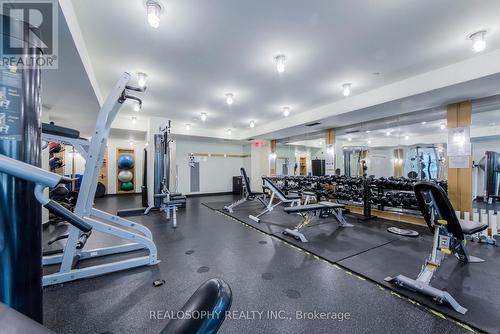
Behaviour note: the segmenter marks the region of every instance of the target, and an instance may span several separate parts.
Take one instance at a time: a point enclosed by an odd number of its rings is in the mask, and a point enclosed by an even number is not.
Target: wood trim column
[[[335,146],[336,136],[335,129],[327,129],[325,133],[325,145],[326,149],[325,170],[325,174],[328,175],[334,175],[335,173]]]
[[[404,157],[404,152],[402,148],[397,148],[399,149],[394,149],[393,156],[394,165],[393,176],[395,177],[399,177],[403,176]]]
[[[472,165],[471,167],[471,163],[468,168],[448,168],[448,196],[455,210],[463,212],[472,212]],[[471,120],[472,106],[470,101],[468,101],[447,105],[447,128],[467,127],[471,127]],[[472,157],[469,156],[469,164],[471,161]]]
[[[269,158],[270,168],[270,175],[272,176],[276,175],[276,158],[271,158],[270,160]],[[270,150],[271,154],[276,154],[277,148],[277,140],[271,140],[270,145]]]

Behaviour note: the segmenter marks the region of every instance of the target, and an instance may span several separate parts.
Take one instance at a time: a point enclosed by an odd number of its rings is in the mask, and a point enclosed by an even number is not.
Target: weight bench
[[[327,218],[331,213],[342,227],[352,227],[352,224],[347,223],[342,213],[346,205],[329,202],[320,202],[316,204],[301,205],[292,207],[288,207],[283,210],[288,214],[299,214],[303,218],[302,222],[297,225],[292,229],[285,229],[282,233],[285,235],[292,235],[297,240],[303,242],[308,242],[301,230],[310,224],[315,216],[319,216],[321,218]]]
[[[448,292],[435,288],[430,285],[430,281],[444,259],[446,255],[453,254],[460,261],[464,263],[474,263],[485,262],[481,259],[470,255],[466,247],[465,235],[471,235],[482,231],[488,228],[488,225],[475,222],[465,222],[458,219],[452,206],[445,192],[439,185],[429,182],[422,181],[415,184],[414,190],[421,211],[430,230],[434,235],[432,250],[429,257],[425,262],[417,279],[412,279],[403,275],[399,275],[395,277],[386,277],[385,281],[394,283],[396,285],[432,297],[434,301],[440,304],[447,303],[456,311],[462,314],[466,313],[467,309],[458,303]]]
[[[283,204],[291,204],[289,206],[300,205],[301,196],[295,195],[286,195],[277,187],[273,183],[269,178],[263,177],[264,186],[268,188],[272,193],[264,211],[255,216],[249,214],[249,218],[253,220],[258,223],[260,223],[260,217],[272,211],[276,207]],[[272,204],[275,198],[279,200],[276,204]],[[260,200],[263,202],[263,199]]]
[[[247,201],[254,201],[252,200],[257,199],[264,205],[262,206],[267,206],[267,205],[262,198],[252,191],[249,178],[248,177],[245,169],[241,167],[240,171],[242,178],[243,187],[242,198],[235,202],[229,205],[224,207],[223,209],[228,212],[233,213],[234,211],[233,209],[239,205]]]

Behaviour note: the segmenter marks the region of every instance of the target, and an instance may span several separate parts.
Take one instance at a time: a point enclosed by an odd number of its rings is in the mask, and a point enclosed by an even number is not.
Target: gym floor
[[[44,289],[44,324],[58,333],[159,333],[168,320],[151,319],[151,311],[177,311],[202,282],[213,277],[220,277],[229,283],[233,292],[234,319],[226,319],[219,333],[356,333],[371,332],[406,333],[454,333],[469,332],[466,328],[402,297],[379,285],[311,255],[283,241],[237,222],[203,205],[204,202],[232,202],[237,198],[230,195],[188,198],[188,210],[180,210],[176,231],[158,213],[128,218],[146,225],[152,230],[158,249],[160,265],[139,268],[50,287]],[[105,197],[96,201],[97,208],[113,213],[121,209],[140,206],[140,196]],[[345,320],[298,320],[296,311],[308,312],[312,311],[342,313]],[[282,319],[272,319],[266,315],[268,311],[281,311]],[[167,282],[161,287],[152,287],[152,281],[162,279]],[[103,244],[117,242],[94,237],[90,239]]]

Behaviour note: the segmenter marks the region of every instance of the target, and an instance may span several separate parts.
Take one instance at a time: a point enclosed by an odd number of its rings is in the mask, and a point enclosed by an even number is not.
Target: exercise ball
[[[134,184],[131,182],[125,182],[121,184],[121,190],[125,191],[129,191],[134,189]]]
[[[127,182],[132,181],[133,177],[133,173],[129,170],[123,170],[119,172],[118,177],[119,181],[123,182]]]
[[[126,154],[119,156],[117,163],[119,169],[130,169],[134,167],[134,158],[130,155]]]

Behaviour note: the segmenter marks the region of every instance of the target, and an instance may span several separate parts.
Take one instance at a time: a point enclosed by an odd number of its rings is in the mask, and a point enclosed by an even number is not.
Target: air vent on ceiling
[[[345,134],[349,134],[356,133],[360,132],[360,130],[352,130],[350,131],[346,131]]]
[[[253,141],[255,139],[251,138],[249,139],[246,140],[248,141]]]
[[[315,123],[305,124],[305,126],[310,127],[316,126],[322,124],[319,122],[313,122]]]

